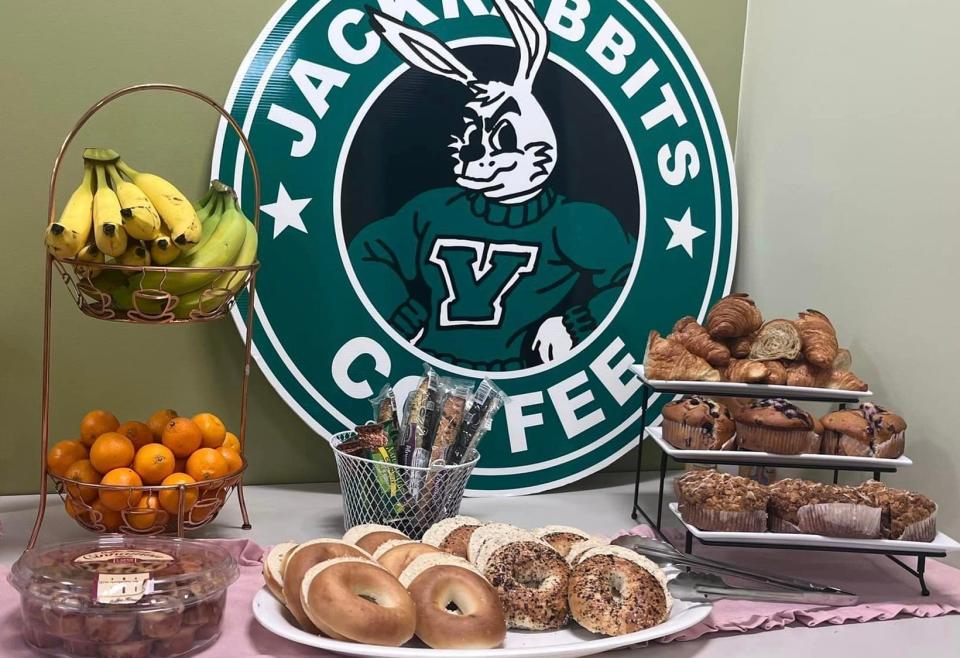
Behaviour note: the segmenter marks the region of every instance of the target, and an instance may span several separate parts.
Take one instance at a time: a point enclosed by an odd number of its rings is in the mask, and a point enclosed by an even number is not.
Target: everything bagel
[[[503,545],[484,561],[483,574],[498,592],[505,615],[508,627],[529,630],[549,630],[562,628],[569,620],[567,592],[570,569],[565,560],[550,545],[537,541],[518,541]]]

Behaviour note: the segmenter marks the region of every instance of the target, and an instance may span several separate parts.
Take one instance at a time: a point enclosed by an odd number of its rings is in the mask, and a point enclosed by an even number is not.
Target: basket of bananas
[[[253,168],[255,196],[254,221],[247,218],[233,189],[217,180],[212,182],[206,194],[194,204],[172,183],[159,175],[136,170],[114,150],[105,148],[86,148],[83,153],[83,177],[57,218],[53,204],[57,176],[65,150],[81,126],[102,106],[119,96],[143,89],[158,88],[184,92],[213,106],[236,128],[236,122],[216,102],[200,93],[169,85],[143,85],[115,92],[90,109],[65,140],[55,164],[51,188],[48,224],[44,232],[44,243],[78,307],[86,314],[99,319],[146,323],[198,322],[224,317],[233,305],[236,297],[251,282],[257,269],[259,174],[245,138],[240,134]]]

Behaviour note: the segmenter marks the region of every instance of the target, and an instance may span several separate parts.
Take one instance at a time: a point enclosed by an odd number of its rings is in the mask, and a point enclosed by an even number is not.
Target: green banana
[[[190,256],[204,247],[209,241],[220,221],[222,216],[223,206],[224,201],[222,196],[217,192],[211,200],[211,208],[205,218],[202,218],[202,225],[201,238],[196,244],[188,246],[183,252],[185,256]],[[198,211],[198,215],[202,214]]]
[[[74,258],[86,243],[92,227],[93,217],[92,213],[94,193],[93,189],[94,173],[92,164],[85,163],[83,181],[73,193],[65,206],[58,221],[51,224],[47,227],[44,238],[48,251],[57,258]]]
[[[219,223],[205,246],[200,250],[189,256],[182,256],[171,264],[171,268],[220,268],[232,265],[242,247],[246,234],[246,219],[234,202],[223,212]],[[206,286],[220,274],[216,271],[202,272],[179,272],[172,270],[165,273],[153,272],[137,275],[130,280],[132,288],[159,289],[178,295]]]
[[[192,310],[199,309],[203,312],[211,312],[220,306],[222,297],[213,293],[219,290],[227,290],[232,294],[236,293],[247,281],[247,272],[224,272],[211,285],[200,290],[195,290],[181,296],[178,304],[173,311],[177,318],[188,318]],[[246,223],[246,236],[233,266],[247,266],[252,264],[256,261],[258,242],[258,236],[255,226],[247,218]],[[207,303],[210,307],[204,308]]]

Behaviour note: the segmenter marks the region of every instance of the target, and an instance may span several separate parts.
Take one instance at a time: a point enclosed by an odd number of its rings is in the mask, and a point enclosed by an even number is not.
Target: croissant
[[[808,309],[808,311],[800,313],[797,324],[802,342],[802,351],[805,359],[810,363],[820,368],[831,368],[839,348],[835,330],[829,319],[823,314],[817,311]]]
[[[720,381],[720,373],[702,358],[690,352],[681,343],[662,338],[656,330],[650,332],[644,359],[644,371],[647,378],[657,380]]]
[[[837,370],[844,370],[848,371],[852,366],[852,356],[848,349],[840,348],[837,353],[837,355],[833,361],[832,367]]]
[[[728,339],[727,338],[726,343],[731,351],[731,355],[735,358],[746,358],[749,356],[752,344],[756,337],[755,333],[745,336]]]
[[[770,372],[764,383],[776,385],[785,385],[787,382],[787,370],[783,363],[777,360],[772,360],[770,361],[764,361],[764,363]]]
[[[730,338],[749,335],[759,329],[763,322],[762,314],[753,301],[744,293],[734,293],[718,301],[710,310],[706,319],[706,327],[711,336],[715,338]]]
[[[818,385],[830,389],[861,391],[868,391],[868,385],[853,373],[848,371],[833,369],[825,371],[818,382]]]
[[[818,381],[821,377],[821,371],[810,364],[805,362],[795,362],[786,366],[786,384],[789,386],[814,387],[818,385]]]
[[[713,367],[725,367],[729,362],[731,357],[729,348],[721,343],[711,338],[707,331],[691,316],[685,316],[674,325],[674,332],[666,338],[681,343],[692,353],[704,359]]]
[[[791,320],[777,319],[766,322],[760,329],[750,347],[749,358],[760,360],[796,359],[800,355],[801,343],[800,334],[796,326]]]
[[[724,372],[725,381],[735,382],[752,383],[765,383],[772,373],[765,362],[746,359],[732,359]]]

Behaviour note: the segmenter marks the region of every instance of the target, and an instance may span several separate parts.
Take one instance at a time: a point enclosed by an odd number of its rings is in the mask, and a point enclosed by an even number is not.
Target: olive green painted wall
[[[62,139],[79,115],[103,94],[118,87],[141,82],[174,82],[225,98],[239,63],[267,20],[281,4],[279,0],[166,0],[159,2],[8,0],[0,4],[0,143],[3,149],[0,181],[3,203],[0,249],[0,355],[0,494],[35,491],[39,464],[40,394],[43,263],[40,235],[46,216],[47,183],[52,162]],[[155,408],[171,406],[186,415],[206,410],[219,414],[232,429],[238,427],[241,342],[231,323],[181,327],[133,327],[88,319],[73,308],[64,286],[54,280],[53,348],[51,440],[76,437],[78,421],[86,410],[99,407],[111,409],[122,419],[145,419]],[[68,154],[59,195],[60,204],[80,180],[80,147],[93,145],[114,147],[136,166],[168,176],[192,197],[205,189],[216,121],[216,113],[197,101],[163,92],[125,98],[93,118]],[[255,367],[251,387],[248,456],[252,464],[248,482],[299,482],[336,478],[329,450],[283,403]],[[677,0],[661,3],[693,46],[715,88],[732,138],[736,119],[746,0]]]

